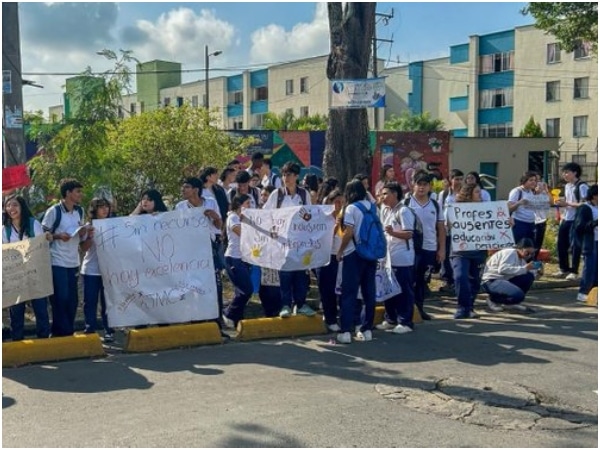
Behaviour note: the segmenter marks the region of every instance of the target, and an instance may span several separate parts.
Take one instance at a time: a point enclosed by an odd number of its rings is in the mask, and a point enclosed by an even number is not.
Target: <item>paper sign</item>
[[[506,200],[494,202],[452,203],[447,209],[449,228],[451,234],[452,250],[457,251],[466,251],[499,249],[514,246],[514,239],[509,220],[510,216]]]
[[[336,222],[331,215],[333,211],[333,206],[318,206],[312,205],[267,210],[253,209],[244,209],[242,213],[241,247],[242,259],[251,264],[276,270],[291,271],[303,270],[321,267],[329,264],[333,240],[333,230]]]
[[[395,276],[391,267],[389,256],[385,258],[377,261],[377,270],[375,275],[376,287],[376,302],[383,302],[401,293],[402,290]],[[341,296],[342,288],[342,282],[343,260],[339,263],[336,281],[336,294]],[[357,299],[363,299],[360,287],[358,288]]]
[[[2,309],[13,305],[34,299],[46,297],[53,294],[53,286],[49,245],[47,238],[43,235],[31,239],[27,239],[17,242],[2,245]]]
[[[96,230],[94,237],[106,296],[108,320],[112,328],[147,324],[188,322],[194,320],[210,320],[218,317],[217,293],[209,227],[209,223],[200,207],[154,215],[143,215],[92,221]]]

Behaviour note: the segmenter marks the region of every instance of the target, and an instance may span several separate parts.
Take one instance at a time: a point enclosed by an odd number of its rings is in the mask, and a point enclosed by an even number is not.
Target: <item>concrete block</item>
[[[586,305],[596,307],[598,307],[598,289],[599,288],[595,287],[590,290],[590,291],[587,296]]]
[[[93,333],[91,334],[86,334],[46,339],[25,340],[16,342],[8,342],[2,344],[2,367],[13,367],[33,363],[74,359],[104,356],[105,354],[103,347],[98,334]]]
[[[154,327],[136,330],[130,330],[127,334],[124,347],[124,351],[129,352],[146,352],[170,349],[182,347],[215,344],[221,344],[222,340],[218,325],[214,322],[205,322],[207,323],[176,325],[171,325],[163,327]]]
[[[237,340],[246,341],[271,338],[280,338],[324,334],[327,332],[325,324],[321,315],[316,315],[312,317],[300,316],[294,316],[283,319],[278,317],[242,320],[238,324],[238,331]]]
[[[377,306],[375,311],[375,315],[374,326],[381,323],[384,319],[385,310],[384,306]],[[414,305],[413,314],[413,324],[422,323],[423,321],[419,312],[418,308]]]

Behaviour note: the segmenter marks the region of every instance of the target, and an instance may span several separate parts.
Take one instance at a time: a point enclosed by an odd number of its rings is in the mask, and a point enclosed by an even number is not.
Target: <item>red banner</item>
[[[26,164],[20,165],[7,167],[2,169],[2,188],[3,192],[22,187],[30,186],[31,180],[29,176],[28,170]]]

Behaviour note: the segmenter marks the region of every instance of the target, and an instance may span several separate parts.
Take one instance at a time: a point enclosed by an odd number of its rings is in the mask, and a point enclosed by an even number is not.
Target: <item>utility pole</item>
[[[23,127],[23,105],[20,42],[18,7],[18,2],[2,2],[2,61],[3,81],[2,85],[3,99],[2,105],[3,109],[3,131],[4,141],[3,168],[26,163],[24,132]]]
[[[372,72],[373,74],[373,78],[377,78],[378,74],[377,59],[377,46],[378,42],[382,42],[393,43],[393,39],[377,39],[377,24],[381,18],[386,26],[390,22],[388,21],[394,17],[394,11],[392,7],[390,14],[379,13],[375,12],[375,25],[373,31],[373,52],[373,68]],[[380,108],[374,107],[374,129],[377,130],[379,129],[379,124],[378,109]]]

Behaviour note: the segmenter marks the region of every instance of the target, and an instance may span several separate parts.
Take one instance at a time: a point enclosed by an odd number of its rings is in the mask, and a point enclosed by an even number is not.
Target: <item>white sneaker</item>
[[[569,281],[575,281],[579,279],[578,275],[575,273],[571,273],[567,275],[565,279]]]
[[[576,300],[579,302],[587,302],[587,296],[586,294],[578,293]]]
[[[488,308],[493,312],[501,312],[505,309],[501,305],[492,301],[488,298],[486,301]]]
[[[223,313],[222,318],[223,322],[226,328],[235,328],[235,326],[234,321],[229,318],[224,314]]]
[[[562,278],[566,276],[568,273],[561,270],[558,271],[552,274],[552,277]]]
[[[349,332],[343,332],[345,333],[340,333],[338,334],[336,339],[338,343],[346,344],[350,344],[352,342],[351,333]]]
[[[391,332],[395,334],[404,334],[409,333],[413,331],[414,330],[409,327],[404,325],[398,324]]]
[[[327,326],[327,329],[332,332],[337,332],[341,331],[341,327],[336,323],[332,324],[328,324]]]
[[[359,341],[372,341],[372,332],[369,330],[367,330],[363,332],[359,331],[356,334],[356,340]]]
[[[380,324],[376,325],[376,329],[385,331],[389,330],[393,330],[397,325],[391,323],[386,320],[385,320]]]

